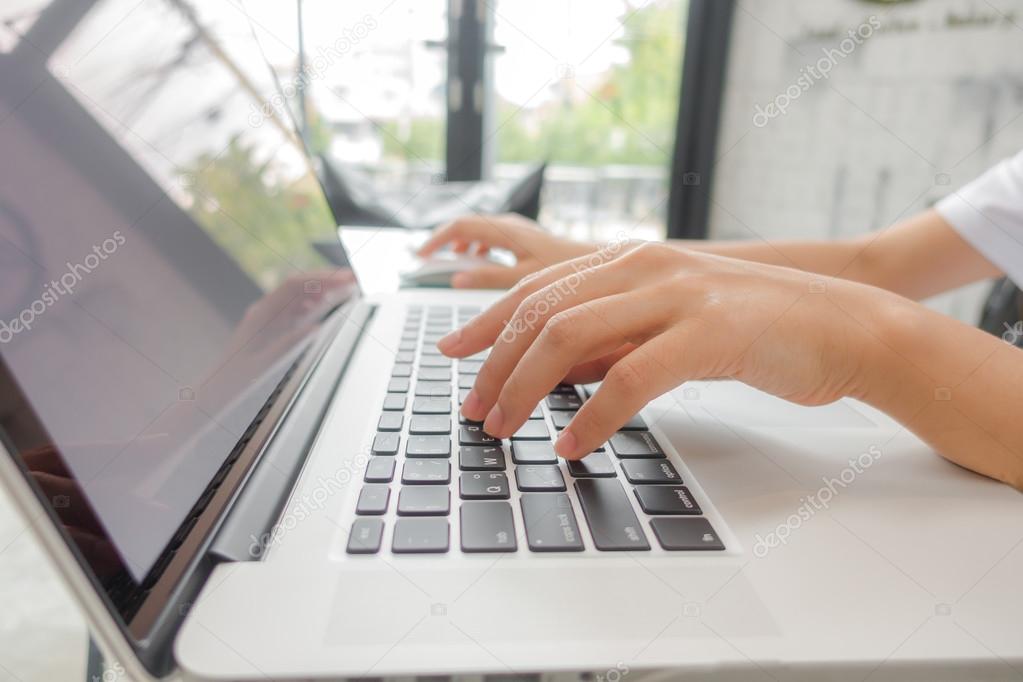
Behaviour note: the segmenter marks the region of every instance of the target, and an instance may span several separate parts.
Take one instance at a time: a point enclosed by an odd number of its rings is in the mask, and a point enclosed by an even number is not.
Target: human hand
[[[437,343],[440,350],[451,357],[467,357],[493,345],[461,410],[470,419],[485,420],[484,429],[495,437],[510,437],[525,421],[534,408],[559,382],[586,383],[603,379],[603,383],[561,433],[554,449],[568,459],[581,458],[599,446],[649,401],[688,380],[732,377],[772,394],[805,405],[823,404],[861,391],[865,367],[882,342],[871,330],[884,306],[898,307],[903,299],[864,285],[829,279],[823,292],[819,277],[800,271],[674,249],[661,244],[613,244],[597,253],[560,264],[526,278],[490,308]]]
[[[510,251],[517,258],[514,266],[495,264],[456,274],[451,280],[454,288],[509,288],[525,276],[548,266],[595,251],[597,246],[555,236],[543,230],[533,221],[515,214],[496,216],[465,216],[437,229],[430,238],[418,251],[419,257],[426,257],[448,244],[455,253],[473,253],[484,256],[492,247]]]

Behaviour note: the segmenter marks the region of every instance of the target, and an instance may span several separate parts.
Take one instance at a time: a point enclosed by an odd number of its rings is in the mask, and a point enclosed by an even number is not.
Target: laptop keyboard
[[[435,345],[440,338],[481,311],[477,306],[410,306],[379,418],[347,547],[349,554],[375,554],[381,550],[385,536],[385,517],[391,509],[390,550],[396,554],[449,553],[453,542],[464,553],[515,552],[579,552],[587,548],[579,524],[586,525],[593,548],[599,551],[650,551],[652,541],[667,551],[724,550],[724,545],[682,478],[640,416],[635,416],[602,447],[580,461],[560,461],[552,446],[558,430],[565,428],[587,397],[580,387],[559,385],[511,438],[503,441],[484,432],[480,423],[465,419],[458,411],[487,353],[456,361],[443,356]],[[630,495],[647,517],[652,539],[634,509]],[[458,514],[458,537],[453,539],[451,519]],[[520,523],[513,512],[513,503],[521,510]]]

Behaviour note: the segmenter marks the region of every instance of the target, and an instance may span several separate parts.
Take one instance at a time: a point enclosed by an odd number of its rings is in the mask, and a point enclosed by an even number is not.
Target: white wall
[[[1023,145],[1023,0],[934,0],[893,4],[855,0],[740,0],[736,11],[721,127],[711,220],[711,235],[716,238],[836,237],[881,228],[923,209]],[[982,284],[935,301],[936,307],[973,323],[987,286]],[[798,92],[782,115],[753,117],[790,88]],[[824,57],[826,48],[833,48],[830,75],[821,78],[804,70]],[[842,40],[862,26],[860,44]]]

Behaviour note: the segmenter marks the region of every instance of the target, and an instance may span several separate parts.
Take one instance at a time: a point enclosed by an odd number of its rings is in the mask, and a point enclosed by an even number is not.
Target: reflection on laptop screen
[[[75,539],[102,579],[106,565],[141,581],[329,310],[356,294],[351,273],[330,268],[310,245],[332,234],[333,222],[315,177],[288,124],[275,119],[252,121],[249,113],[271,86],[243,16],[229,3],[106,1],[94,4],[52,44],[33,41],[32,21],[43,25],[49,2],[22,3],[0,10],[0,19],[26,28],[0,45],[0,256],[0,352],[3,358],[0,426],[57,510],[79,504],[73,495],[84,494],[89,519],[76,521],[78,535],[109,541],[105,547]]]

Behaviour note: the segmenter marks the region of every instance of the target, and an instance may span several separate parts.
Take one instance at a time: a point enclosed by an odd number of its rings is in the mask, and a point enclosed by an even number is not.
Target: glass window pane
[[[686,0],[658,0],[641,4],[625,0],[518,0],[496,4],[493,41],[504,48],[493,58],[494,86],[490,98],[488,138],[493,164],[491,175],[497,179],[521,176],[530,164],[545,160],[550,162],[540,220],[551,229],[578,237],[606,239],[623,230],[634,237],[655,238],[664,237],[669,173],[676,120],[687,4]]]

